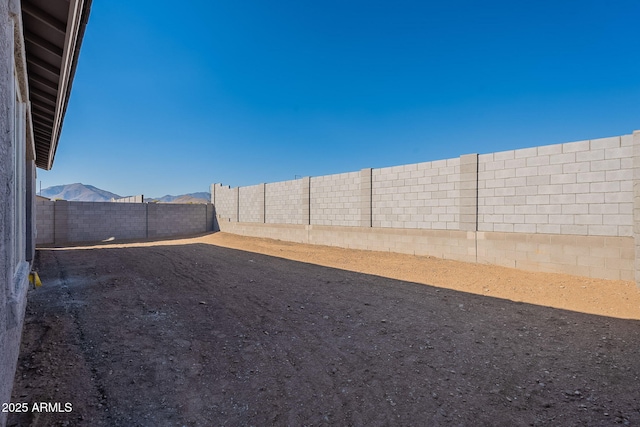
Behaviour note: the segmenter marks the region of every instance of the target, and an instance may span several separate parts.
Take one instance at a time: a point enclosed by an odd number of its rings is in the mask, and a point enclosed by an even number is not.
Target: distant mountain
[[[90,185],[86,185],[79,183],[62,185],[45,188],[38,195],[54,200],[59,199],[74,201],[109,202],[113,199],[118,199],[122,197],[114,193],[109,192]],[[144,197],[144,202],[171,203],[180,203],[184,204],[193,203],[210,203],[210,194],[207,192],[197,192],[177,196],[167,195],[158,199]]]
[[[60,199],[71,201],[109,202],[113,198],[120,198],[121,196],[98,188],[90,185],[86,185],[79,183],[73,183],[75,184],[62,185],[45,188],[39,193],[39,195],[53,200]]]
[[[151,202],[164,203],[180,203],[184,204],[191,203],[210,203],[210,193],[206,192],[197,192],[183,195],[175,196],[171,195],[167,195],[157,199],[153,199],[149,198],[144,200]]]

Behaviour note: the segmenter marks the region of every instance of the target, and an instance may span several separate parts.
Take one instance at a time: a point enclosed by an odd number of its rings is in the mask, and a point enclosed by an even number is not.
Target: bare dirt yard
[[[21,352],[12,402],[29,404],[29,411],[10,414],[8,426],[399,426],[640,425],[640,321],[640,294],[634,283],[590,279],[556,274],[530,273],[500,267],[468,264],[431,258],[313,246],[215,233],[191,239],[38,250],[36,265],[45,286],[30,292]],[[33,412],[33,403],[60,403],[58,412]]]

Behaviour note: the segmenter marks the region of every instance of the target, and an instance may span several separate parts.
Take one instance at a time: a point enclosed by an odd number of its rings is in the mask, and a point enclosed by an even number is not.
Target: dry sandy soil
[[[555,425],[640,425],[640,358],[637,354],[640,337],[640,293],[633,283],[598,280],[563,275],[535,273],[421,257],[296,244],[217,233],[192,239],[38,250],[36,265],[45,286],[30,292],[13,402],[29,404],[29,412],[10,414],[8,426],[86,426],[292,426]],[[71,412],[31,412],[34,402],[71,403]]]

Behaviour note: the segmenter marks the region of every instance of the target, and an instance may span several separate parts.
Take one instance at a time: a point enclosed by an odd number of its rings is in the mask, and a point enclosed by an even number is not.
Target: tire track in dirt
[[[73,331],[74,341],[79,348],[84,362],[91,374],[91,388],[97,393],[98,401],[96,405],[100,412],[103,412],[103,418],[99,421],[107,425],[114,423],[108,405],[109,399],[102,377],[98,371],[97,364],[98,359],[94,344],[85,334],[84,326],[80,320],[80,311],[77,299],[73,293],[73,290],[69,280],[65,265],[61,262],[56,252],[52,253],[58,274],[59,284],[62,292],[58,294],[62,297],[61,301],[71,320]]]
[[[105,391],[101,384],[95,368],[95,362],[78,317],[79,307],[72,291],[64,264],[53,253],[43,257],[41,253],[37,251],[34,263],[35,270],[48,271],[41,275],[46,286],[30,292],[30,298],[25,317],[25,328],[23,332],[23,348],[26,342],[30,344],[28,351],[22,350],[16,374],[16,387],[29,378],[28,387],[21,386],[18,396],[14,393],[13,401],[28,402],[30,408],[41,402],[62,403],[70,403],[73,409],[72,413],[48,413],[31,411],[20,414],[10,414],[7,425],[24,426],[87,425],[102,426],[111,424],[103,411],[105,402]],[[75,382],[73,390],[65,386],[70,377],[78,376],[81,380]],[[59,357],[65,353],[64,361]]]

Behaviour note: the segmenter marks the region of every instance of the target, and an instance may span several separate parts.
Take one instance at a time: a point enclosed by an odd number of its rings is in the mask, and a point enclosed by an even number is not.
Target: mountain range
[[[157,199],[149,198],[145,198],[145,201],[149,202],[166,203],[178,203],[182,204],[195,203],[209,203],[211,199],[210,198],[210,193],[206,192],[197,192],[176,196],[170,195],[166,195],[162,197]]]
[[[43,189],[37,194],[53,200],[58,199],[73,201],[109,202],[113,199],[118,199],[123,197],[119,195],[90,185],[78,183],[54,186]],[[206,203],[210,202],[210,194],[207,192],[198,192],[175,196],[168,195],[158,198],[144,198],[145,202],[168,203]]]

